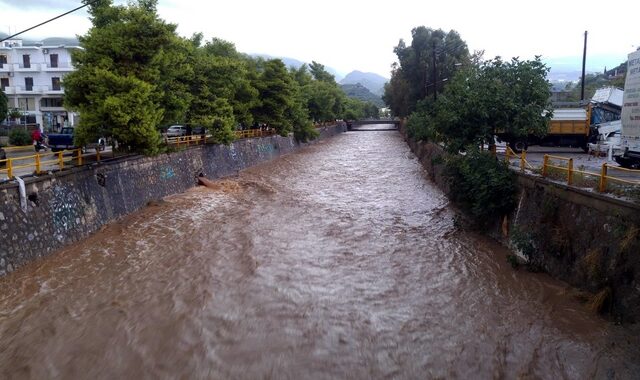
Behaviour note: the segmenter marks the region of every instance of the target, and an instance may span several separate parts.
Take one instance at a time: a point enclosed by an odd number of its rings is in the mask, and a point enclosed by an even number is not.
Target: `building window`
[[[7,64],[7,56],[5,55],[0,55],[0,68],[2,68],[4,64]]]
[[[52,68],[57,68],[58,66],[58,54],[50,54],[50,63]]]
[[[62,98],[42,98],[41,101],[41,108],[62,108],[63,106],[63,102]]]
[[[26,91],[33,91],[33,78],[31,77],[26,77],[25,80],[25,87]]]
[[[18,98],[18,108],[21,110],[30,111],[34,111],[35,109],[35,98]]]
[[[52,80],[52,90],[56,91],[60,91],[61,90],[60,79],[59,77],[53,77]]]
[[[25,68],[29,68],[31,67],[30,62],[30,55],[25,54],[24,56],[23,54],[23,67]]]
[[[5,88],[9,86],[9,78],[0,78],[0,89],[5,90]]]

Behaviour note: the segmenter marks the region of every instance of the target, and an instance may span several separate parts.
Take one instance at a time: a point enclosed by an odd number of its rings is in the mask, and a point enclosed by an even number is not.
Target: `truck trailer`
[[[615,156],[616,162],[623,167],[628,168],[640,168],[640,51],[636,51],[628,55],[627,72],[623,100],[622,115],[621,142],[622,154]]]
[[[549,131],[545,136],[541,137],[532,135],[520,137],[516,137],[505,133],[497,133],[498,140],[506,142],[517,154],[526,149],[530,145],[541,145],[554,146],[577,147],[582,148],[586,153],[588,150],[588,144],[594,136],[594,131],[590,128],[591,110],[591,104],[584,108],[561,108],[553,110],[553,116],[549,123]]]

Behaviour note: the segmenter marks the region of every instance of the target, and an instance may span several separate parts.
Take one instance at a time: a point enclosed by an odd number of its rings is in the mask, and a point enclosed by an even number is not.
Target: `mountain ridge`
[[[372,93],[378,96],[382,96],[384,92],[384,84],[390,80],[378,74],[369,72],[363,72],[358,70],[354,70],[346,75],[340,82],[340,84],[360,84],[368,89]]]

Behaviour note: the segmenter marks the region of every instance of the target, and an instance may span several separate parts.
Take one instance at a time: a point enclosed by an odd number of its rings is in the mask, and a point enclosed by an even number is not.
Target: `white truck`
[[[622,111],[622,117],[621,142],[622,154],[615,157],[616,162],[626,168],[640,168],[640,50],[629,54],[628,59]]]

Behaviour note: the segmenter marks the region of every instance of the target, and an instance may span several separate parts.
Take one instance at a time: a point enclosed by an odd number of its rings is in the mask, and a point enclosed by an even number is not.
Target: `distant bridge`
[[[355,131],[381,131],[398,130],[400,124],[400,120],[394,119],[363,119],[361,120],[356,120],[351,122],[347,122],[348,130]],[[373,126],[373,124],[380,127],[370,128],[372,127],[367,128],[366,126]],[[381,126],[388,126],[385,128]]]

